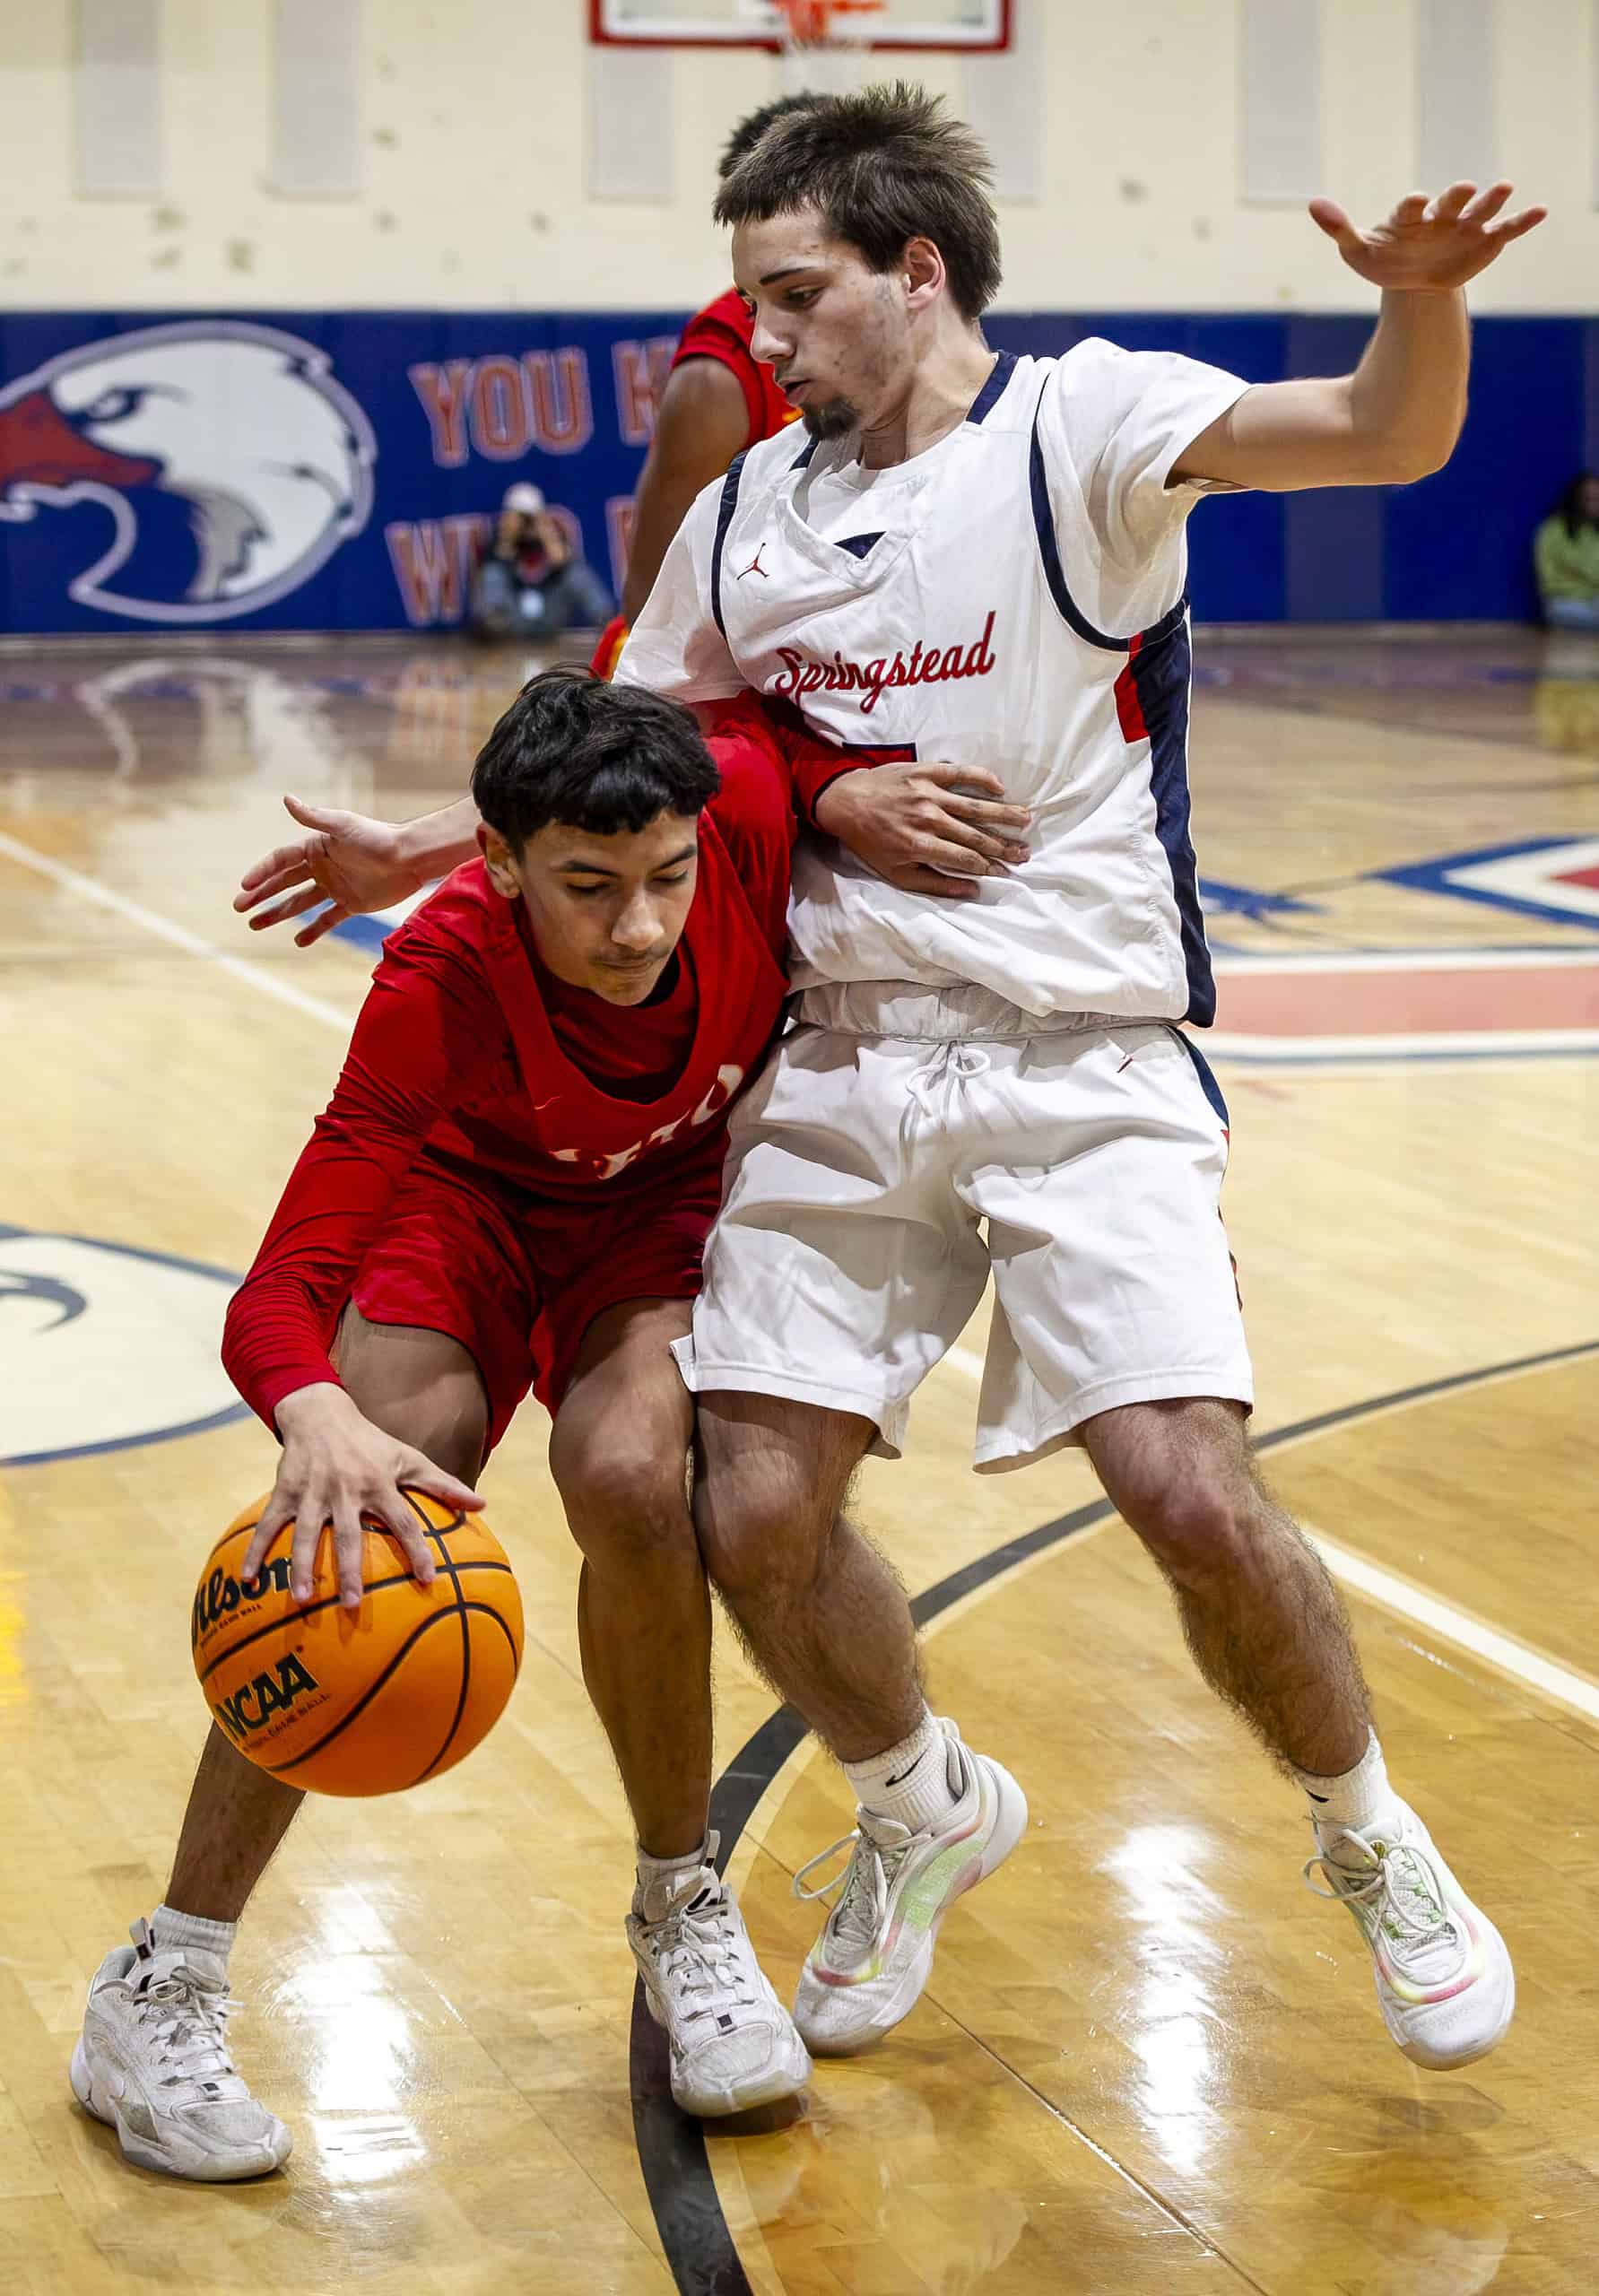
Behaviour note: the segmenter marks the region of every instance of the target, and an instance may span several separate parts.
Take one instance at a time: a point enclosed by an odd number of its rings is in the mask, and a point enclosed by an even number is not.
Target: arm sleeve
[[[618,683],[640,685],[687,703],[730,699],[746,688],[716,620],[711,596],[711,570],[723,483],[718,478],[700,491],[670,545],[645,608],[634,624],[614,670]]]
[[[438,1115],[471,1096],[474,1080],[500,1047],[505,1025],[487,981],[468,960],[410,935],[404,946],[386,952],[358,1019],[338,1085],[294,1169],[248,1275],[229,1306],[222,1344],[222,1362],[241,1396],[270,1427],[281,1399],[303,1386],[337,1381],[328,1352],[356,1272]]]
[[[1128,352],[1099,339],[1090,339],[1057,363],[1040,401],[1038,433],[1050,491],[1058,507],[1063,489],[1079,491],[1098,541],[1109,557],[1128,568],[1139,565],[1181,524],[1203,493],[1217,490],[1204,483],[1168,483],[1173,468],[1194,440],[1251,387],[1244,379],[1220,369],[1170,352]]]
[[[840,749],[813,735],[797,711],[749,694],[705,710],[707,742],[723,780],[709,810],[764,923],[774,954],[785,956],[793,852],[798,817],[810,821],[816,796],[839,775],[882,761],[880,753],[866,755]]]
[[[814,805],[827,787],[844,773],[915,752],[842,748],[813,734],[795,708],[746,691],[734,700],[716,703],[704,713],[708,743],[724,778],[724,790],[716,804],[719,826],[725,827],[723,807],[738,802],[736,791],[747,780],[751,763],[759,756],[766,778],[776,772],[794,813],[814,828]]]

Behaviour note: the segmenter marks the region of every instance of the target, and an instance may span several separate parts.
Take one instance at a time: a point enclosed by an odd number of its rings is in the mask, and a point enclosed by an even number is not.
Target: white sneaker
[[[156,1952],[148,1925],[141,1919],[131,1929],[134,1944],[111,1952],[91,1983],[83,2026],[71,2060],[71,2088],[82,2106],[117,2130],[124,2157],[148,2169],[201,2181],[230,2181],[268,2173],[281,2166],[292,2148],[290,2130],[252,2098],[229,2056],[224,2024],[232,2009],[225,1965],[220,1957],[191,1948]]]
[[[811,2063],[792,2020],[760,1969],[735,1900],[712,1866],[718,1841],[710,1836],[705,1864],[656,1882],[636,1901],[625,1925],[652,2016],[668,2035],[673,2096],[682,2111],[703,2118],[734,2114],[796,2095],[811,2077]]]
[[[1304,1878],[1312,1893],[1346,1904],[1358,1923],[1374,1958],[1377,1996],[1387,2030],[1408,2058],[1427,2069],[1447,2069],[1470,2064],[1493,2049],[1512,2022],[1516,1982],[1509,1953],[1498,1930],[1466,1895],[1414,1812],[1398,1801],[1395,1822],[1363,1834],[1346,1830],[1305,1864]],[[1330,1887],[1320,1888],[1311,1877],[1318,1870]]]
[[[940,1924],[953,1900],[998,1868],[1027,1828],[1028,1806],[1019,1785],[998,1763],[967,1748],[952,1720],[938,1723],[948,1743],[949,1782],[956,1803],[936,1827],[918,1831],[860,1807],[856,1831],[814,1858],[795,1876],[795,1893],[801,1898],[839,1897],[802,1972],[795,2005],[796,2024],[808,2048],[818,2056],[850,2055],[873,2047],[908,2013],[928,1981]],[[805,1876],[852,1843],[850,1864],[838,1881],[813,1891],[804,1887]]]

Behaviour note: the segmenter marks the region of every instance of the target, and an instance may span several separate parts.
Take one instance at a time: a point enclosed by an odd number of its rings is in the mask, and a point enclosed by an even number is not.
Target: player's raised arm
[[[387,909],[476,855],[478,814],[471,798],[397,825],[344,810],[316,806],[285,795],[284,807],[309,834],[273,850],[246,871],[232,903],[238,912],[250,912],[250,930],[263,930],[321,909],[294,936],[296,946],[308,947],[349,916]]]
[[[1361,232],[1333,201],[1318,198],[1308,211],[1352,271],[1384,291],[1379,323],[1356,371],[1343,378],[1296,379],[1250,388],[1181,453],[1171,477],[1278,491],[1326,485],[1408,483],[1440,468],[1453,450],[1464,418],[1469,363],[1469,330],[1463,288],[1508,246],[1544,220],[1542,206],[1506,214],[1513,187],[1503,181],[1483,188],[1461,181],[1434,199],[1412,193],[1376,228]]]

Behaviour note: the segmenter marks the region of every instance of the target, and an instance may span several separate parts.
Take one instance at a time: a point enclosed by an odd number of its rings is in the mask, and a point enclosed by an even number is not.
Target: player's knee
[[[1117,1492],[1118,1509],[1163,1570],[1181,1584],[1195,1584],[1230,1575],[1245,1565],[1249,1552],[1251,1508],[1233,1476],[1191,1463],[1173,1461],[1170,1472],[1152,1471],[1134,1480],[1130,1488]]]
[[[334,1358],[347,1393],[363,1417],[387,1435],[418,1451],[439,1468],[469,1484],[475,1483],[488,1444],[489,1406],[476,1363],[465,1349],[446,1335],[404,1326],[370,1324],[351,1305],[342,1321]]]
[[[469,1485],[475,1485],[488,1444],[488,1413],[481,1393],[459,1386],[448,1392],[396,1393],[359,1378],[345,1383],[361,1415],[395,1439],[422,1454],[437,1468]]]
[[[673,1448],[616,1439],[603,1442],[552,1442],[551,1466],[574,1538],[588,1561],[598,1567],[624,1568],[694,1551],[694,1537],[686,1490],[686,1454]]]
[[[700,1551],[708,1576],[736,1612],[746,1598],[778,1599],[786,1587],[799,1587],[813,1580],[832,1527],[832,1513],[818,1507],[815,1493],[770,1471],[710,1481],[697,1485],[695,1516]]]

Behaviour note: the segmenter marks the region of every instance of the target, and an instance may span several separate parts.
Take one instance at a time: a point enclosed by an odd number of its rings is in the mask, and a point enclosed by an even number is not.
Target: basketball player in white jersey
[[[1200,1667],[1308,1795],[1322,1892],[1350,1907],[1372,1950],[1384,2020],[1414,2062],[1456,2066],[1490,2049],[1509,2024],[1515,1989],[1506,1949],[1387,1780],[1343,1606],[1307,1544],[1259,1483],[1246,1445],[1250,1371],[1217,1207],[1227,1146],[1221,1096],[1180,1023],[1207,1022],[1213,1000],[1187,831],[1185,518],[1207,487],[1403,483],[1447,460],[1464,413],[1468,342],[1460,288],[1542,215],[1503,216],[1508,186],[1411,197],[1364,235],[1327,201],[1312,211],[1353,270],[1384,290],[1382,320],[1354,376],[1258,387],[1185,360],[1084,342],[1060,360],[995,360],[978,324],[999,283],[997,236],[978,145],[916,92],[876,90],[777,124],[726,184],[718,206],[756,322],[752,345],[803,409],[808,436],[769,439],[697,501],[622,657],[619,675],[707,702],[752,685],[791,700],[835,740],[996,770],[1035,814],[1030,855],[949,820],[930,784],[897,861],[874,878],[821,852],[800,860],[792,921],[804,995],[798,1024],[744,1103],[684,1373],[700,1396],[699,1534],[712,1574],[763,1667],[843,1762],[861,1804],[849,1871],[802,1979],[796,2018],[813,2054],[865,2048],[907,2014],[926,1982],[942,1914],[1020,1835],[1020,1790],[925,1709],[904,1593],[839,1509],[861,1455],[898,1452],[911,1393],[956,1337],[992,1271],[999,1298],[980,1409],[978,1468],[1002,1470],[1078,1442],[1168,1578]],[[470,802],[405,829],[336,815],[254,871],[239,901],[275,925],[326,895],[350,909],[393,900],[396,836],[421,875],[450,865],[471,843]],[[838,836],[859,776],[845,772],[816,809]]]
[[[718,195],[754,341],[806,422],[753,447],[691,511],[621,660],[619,677],[705,704],[750,687],[793,701],[831,740],[995,770],[1033,817],[1029,858],[928,897],[857,869],[834,844],[800,860],[792,916],[799,1019],[734,1118],[725,1204],[681,1365],[699,1400],[698,1527],[708,1567],[760,1665],[841,1760],[860,1804],[848,1870],[803,1976],[795,2014],[813,2053],[867,2048],[906,2015],[926,1982],[943,1911],[1006,1855],[1026,1822],[1020,1790],[925,1706],[905,1594],[839,1510],[861,1457],[899,1455],[911,1394],[960,1333],[992,1274],[997,1300],[979,1410],[977,1466],[1004,1471],[1078,1443],[1167,1578],[1199,1667],[1309,1797],[1318,1888],[1353,1913],[1372,1952],[1383,2018],[1413,2062],[1447,2068],[1482,2056],[1508,2027],[1515,1987],[1507,1949],[1387,1779],[1346,1615],[1324,1569],[1256,1475],[1246,1434],[1252,1377],[1219,1208],[1228,1137],[1222,1097],[1184,1025],[1209,1022],[1214,1002],[1188,831],[1186,517],[1206,489],[1403,483],[1439,467],[1459,434],[1469,357],[1462,285],[1541,215],[1506,216],[1508,185],[1411,197],[1367,234],[1325,201],[1311,212],[1355,273],[1384,290],[1381,321],[1353,376],[1255,387],[1205,365],[1085,340],[1057,359],[995,357],[978,323],[999,283],[999,248],[981,147],[921,91],[901,87],[821,100],[772,126]],[[834,819],[864,776],[847,773],[828,793]]]

